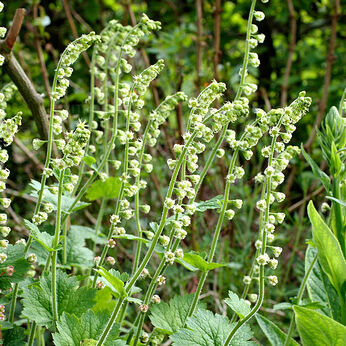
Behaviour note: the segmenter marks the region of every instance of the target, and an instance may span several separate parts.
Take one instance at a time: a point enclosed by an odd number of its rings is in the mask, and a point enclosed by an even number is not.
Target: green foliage
[[[173,341],[173,345],[186,346],[203,346],[208,345],[223,346],[230,331],[231,331],[235,324],[231,324],[227,318],[217,314],[214,315],[211,311],[198,309],[192,318],[188,318],[186,324],[187,328],[181,329],[169,337]],[[239,329],[230,345],[255,345],[255,343],[248,340],[253,336],[249,325],[245,325]]]
[[[85,239],[90,237],[95,239],[95,233],[93,236],[86,234],[82,234],[81,230],[72,226],[67,236],[66,252],[67,256],[66,260],[66,264],[72,266],[84,268],[89,268],[93,266],[93,257],[94,259],[93,251],[86,247],[86,243]],[[59,254],[62,254],[61,250]]]
[[[11,283],[18,283],[24,280],[27,273],[30,268],[30,264],[24,257],[24,246],[21,244],[17,244],[15,245],[8,245],[6,249],[2,250],[2,253],[6,254],[7,258],[0,266],[0,274],[1,272],[0,281],[0,289],[5,290],[11,288]],[[14,270],[12,275],[7,275],[7,267],[12,265]]]
[[[75,200],[72,198],[68,196],[62,196],[62,204],[61,208],[63,213],[68,214],[75,212],[84,208],[90,205],[91,204],[79,201],[78,201],[71,211],[71,206],[73,205]],[[45,202],[52,203],[56,209],[58,201],[58,196],[51,193],[48,188],[44,188],[44,195],[43,199]],[[41,187],[40,183],[34,180],[33,179],[30,183],[30,186],[32,190],[31,196],[37,197],[39,191]]]
[[[231,291],[228,292],[229,298],[224,299],[225,303],[238,315],[240,319],[244,318],[250,311],[251,309],[250,305],[243,299],[239,299],[238,295]]]
[[[346,341],[346,327],[330,318],[319,313],[315,311],[302,307],[294,306],[294,310],[296,317],[296,321],[299,333],[302,340],[304,346],[341,346],[345,345]]]
[[[51,245],[53,240],[53,236],[52,236],[46,232],[40,232],[39,228],[34,224],[28,220],[24,219],[24,223],[26,227],[30,230],[30,234],[33,239],[34,239],[41,245],[49,252],[52,252],[56,250],[51,247]]]
[[[104,268],[103,267],[99,267],[99,269],[95,271],[107,280],[106,281],[110,284],[112,289],[116,291],[116,293],[122,297],[126,296],[127,294],[124,288],[124,274],[126,278],[127,276],[125,273],[121,274],[119,272],[115,271],[112,269],[108,271]]]
[[[20,346],[24,344],[25,342],[26,337],[25,333],[25,329],[22,327],[14,325],[13,328],[6,330],[2,332],[2,337],[3,345],[10,346]]]
[[[107,312],[100,312],[94,313],[93,311],[89,310],[78,317],[74,314],[64,312],[62,315],[60,320],[57,324],[57,332],[53,334],[53,338],[55,346],[70,346],[91,345],[95,345],[108,319],[108,316]],[[119,335],[119,325],[115,324],[111,330],[109,336],[109,340],[103,345],[108,346],[125,346],[126,342],[119,340],[113,341]]]
[[[325,304],[320,309],[321,312],[335,320],[340,321],[340,314],[341,310],[340,303],[337,293],[335,289],[331,284],[327,276],[321,267],[318,261],[314,265],[310,274],[307,280],[307,291],[309,296],[312,301],[319,302]],[[309,268],[311,263],[317,252],[317,250],[310,246],[307,249],[305,259],[305,271]]]
[[[280,346],[284,344],[286,339],[286,335],[276,324],[259,314],[256,314],[255,316],[258,323],[264,334],[265,334],[269,341],[272,346]],[[298,343],[291,338],[289,344],[287,345],[291,346],[294,346],[299,345]]]
[[[86,287],[78,288],[79,284],[76,277],[70,277],[65,273],[59,270],[57,272],[57,286],[58,312],[60,317],[63,312],[74,314],[78,317],[80,316],[95,304],[94,298],[97,290]],[[23,311],[23,315],[34,321],[40,326],[44,326],[48,328],[53,328],[53,322],[52,301],[51,294],[52,290],[51,283],[51,275],[41,277],[40,281],[23,289],[23,303],[24,307]]]
[[[219,209],[221,205],[221,200],[222,202],[223,196],[221,195],[219,195],[209,200],[196,203],[196,211],[203,212],[207,211],[205,210],[215,209]]]
[[[187,318],[190,306],[193,300],[193,295],[186,295],[182,296],[176,296],[169,300],[169,304],[162,302],[159,304],[152,306],[150,310],[150,320],[153,325],[157,328],[163,331],[167,334],[170,335],[176,332],[180,329],[184,327],[185,322]]]
[[[204,260],[200,255],[193,253],[185,253],[183,259],[176,259],[176,263],[177,262],[181,264],[187,269],[191,271],[195,271],[200,270],[200,271],[205,272],[218,268],[226,266],[226,264],[223,264],[211,262],[210,263]]]
[[[108,178],[104,181],[100,180],[96,181],[91,185],[87,191],[86,196],[86,197],[89,201],[93,201],[102,198],[106,198],[110,199],[117,198],[119,194],[121,182],[119,178],[117,177],[109,177],[111,178]]]
[[[313,240],[318,252],[319,263],[320,263],[322,269],[327,276],[337,292],[341,302],[342,310],[346,305],[345,299],[346,295],[346,262],[341,250],[340,246],[335,236],[317,212],[312,202],[310,202],[308,208],[308,213],[312,226]]]

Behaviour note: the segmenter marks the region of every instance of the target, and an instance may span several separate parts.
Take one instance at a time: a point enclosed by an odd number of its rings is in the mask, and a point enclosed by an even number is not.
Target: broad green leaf
[[[223,346],[229,334],[235,326],[235,323],[231,323],[228,318],[217,314],[215,316],[211,311],[199,309],[193,316],[187,320],[187,328],[180,329],[174,334],[169,337],[173,341],[173,345],[180,346],[204,346],[208,345],[219,346]],[[235,335],[230,345],[243,345],[241,346],[255,345],[255,343],[249,340],[252,336],[251,330],[248,324],[246,324],[240,328]]]
[[[78,236],[83,239],[89,239],[93,241],[94,243],[99,244],[105,244],[107,240],[105,236],[99,235],[97,236],[95,233],[95,229],[89,227],[77,225],[71,225],[70,227],[70,231],[68,232],[73,232],[78,233]]]
[[[124,287],[124,282],[117,276],[113,274],[111,273],[113,272],[108,271],[104,268],[103,267],[99,267],[96,271],[110,283],[111,285],[117,292],[122,297],[127,295],[125,290]]]
[[[106,312],[99,312],[95,313],[90,310],[78,317],[68,313],[63,313],[60,320],[57,324],[57,332],[53,334],[54,345],[59,346],[69,346],[92,345],[97,344],[93,341],[97,341],[109,319],[109,314]],[[116,340],[119,334],[119,324],[114,324],[107,339],[104,344],[106,346],[124,346],[127,344],[122,340]]]
[[[346,345],[346,327],[330,318],[312,310],[303,307],[295,306],[293,308],[295,313],[297,326],[302,342],[304,346],[342,346]]]
[[[115,306],[116,301],[113,298],[113,294],[111,288],[110,288],[106,286],[105,288],[96,292],[95,303],[95,304],[92,309],[95,313],[102,312],[107,312],[107,310],[110,316]]]
[[[312,159],[309,155],[304,149],[303,145],[301,145],[301,150],[303,155],[309,164],[313,172],[315,177],[321,181],[325,188],[328,193],[330,190],[330,180],[327,174],[324,173],[319,167]]]
[[[96,159],[94,157],[90,156],[84,156],[82,159],[89,167],[93,167],[91,166],[96,163]]]
[[[318,252],[319,261],[323,270],[327,275],[330,281],[338,293],[340,298],[345,297],[343,294],[345,289],[346,275],[346,262],[337,239],[318,213],[311,201],[308,206],[308,212],[309,218],[312,224],[312,230],[314,242]]]
[[[13,328],[3,331],[2,332],[2,339],[3,345],[10,346],[18,346],[25,345],[25,338],[26,340],[25,329],[21,327],[15,325]]]
[[[57,272],[57,288],[58,312],[60,317],[64,311],[66,312],[74,314],[78,317],[81,315],[95,304],[94,297],[95,299],[96,289],[86,287],[78,288],[79,284],[76,277],[70,277],[65,273],[59,270]],[[40,326],[45,326],[48,328],[53,328],[53,316],[51,299],[51,294],[52,290],[51,285],[51,273],[50,275],[41,277],[40,281],[33,285],[24,288],[23,293],[23,302],[24,308],[22,312],[23,315],[31,320],[33,320]]]
[[[284,343],[286,339],[286,334],[275,324],[266,318],[261,315],[257,313],[255,316],[258,323],[264,334],[265,334],[269,341],[272,346],[282,346]],[[299,345],[298,343],[291,338],[289,345],[292,346]]]
[[[79,230],[75,228],[71,228],[67,235],[66,250],[67,257],[66,260],[66,264],[72,266],[83,268],[90,268],[94,266],[93,260],[94,256],[93,251],[86,247],[85,238],[82,237]],[[62,251],[59,251],[59,258],[61,264],[62,262]]]
[[[184,326],[186,318],[187,318],[188,312],[193,300],[193,294],[189,295],[182,296],[176,296],[171,299],[168,304],[164,302],[154,305],[150,309],[151,314],[150,317],[151,323],[157,328],[164,331],[165,333],[170,335],[174,333]]]
[[[250,312],[251,308],[249,304],[243,299],[239,299],[238,295],[231,291],[228,292],[229,298],[224,299],[225,303],[242,319]]]
[[[336,320],[340,321],[340,302],[336,291],[330,282],[328,278],[321,269],[320,265],[317,260],[313,267],[307,280],[307,291],[310,299],[313,301],[324,303],[324,306],[320,307],[320,311],[326,315]],[[317,250],[311,246],[308,246],[305,257],[305,271],[307,271],[317,252]]]
[[[1,252],[6,254],[7,258],[0,266],[0,273],[4,273],[0,277],[0,289],[3,290],[9,289],[11,287],[11,283],[16,283],[20,282],[24,280],[26,274],[30,268],[30,263],[25,259],[24,250],[25,247],[21,244],[17,244],[13,245],[9,244],[6,249],[2,249]],[[14,266],[14,271],[12,276],[7,275],[6,270],[7,266]]]
[[[221,202],[223,198],[223,195],[218,195],[218,196],[206,201],[196,203],[196,211],[203,212],[209,209],[219,209],[221,205]]]
[[[203,272],[209,271],[217,268],[226,266],[226,264],[222,264],[213,262],[209,263],[202,258],[202,257],[197,254],[193,253],[185,253],[183,259],[176,259],[176,262],[181,264],[187,269],[193,271],[200,270]]]
[[[75,199],[68,196],[63,195],[62,198],[62,203],[61,207],[63,213],[68,214],[77,211],[86,207],[90,205],[90,203],[80,202],[78,202],[72,209],[72,204],[74,203]],[[48,202],[53,204],[56,211],[58,196],[51,193],[48,188],[45,188],[44,191],[43,201]],[[32,191],[31,195],[36,197],[38,196],[38,192],[41,188],[41,184],[35,180],[31,180],[30,185],[33,191]]]
[[[120,178],[118,177],[109,177],[111,178],[107,178],[105,181],[99,180],[95,181],[89,188],[86,193],[86,197],[89,201],[93,201],[102,198],[108,198],[110,199],[117,198],[119,194],[121,183]]]
[[[24,223],[26,227],[30,230],[30,234],[32,237],[34,239],[48,251],[50,252],[54,252],[55,251],[51,246],[54,237],[45,232],[40,232],[40,231],[37,226],[28,220],[24,219]]]

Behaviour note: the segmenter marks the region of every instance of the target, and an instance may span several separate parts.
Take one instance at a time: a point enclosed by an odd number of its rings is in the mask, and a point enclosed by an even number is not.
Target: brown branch
[[[292,0],[287,0],[288,10],[289,10],[290,26],[290,39],[288,56],[285,70],[281,93],[281,106],[283,107],[286,105],[287,101],[287,93],[289,81],[290,74],[292,66],[293,61],[293,57],[296,45],[296,40],[297,22],[295,16],[295,12]]]
[[[33,116],[39,132],[42,137],[46,139],[48,138],[48,130],[49,126],[45,108],[44,107],[42,98],[36,91],[32,83],[12,53],[12,49],[20,30],[23,21],[23,17],[25,14],[25,9],[17,9],[12,25],[5,40],[0,41],[0,53],[6,58],[3,67],[5,72],[6,72],[17,87],[24,100],[28,106]]]
[[[316,135],[316,129],[319,128],[323,118],[327,104],[329,89],[331,78],[332,66],[336,59],[334,53],[336,43],[338,16],[339,18],[340,0],[335,0],[334,5],[334,9],[332,17],[331,28],[331,34],[328,49],[326,60],[326,70],[324,80],[323,93],[322,98],[319,104],[319,111],[316,118],[312,131],[308,140],[305,145],[306,150],[309,151]]]
[[[214,77],[216,81],[219,81],[219,73],[218,69],[219,59],[221,55],[220,46],[220,22],[222,10],[221,5],[221,0],[216,0],[215,4],[214,19],[214,55],[213,59],[214,73]]]
[[[26,11],[24,8],[20,8],[16,10],[10,30],[8,32],[5,42],[9,50],[11,51],[15,43],[23,22]]]
[[[38,56],[44,84],[47,94],[48,98],[50,95],[50,86],[48,74],[43,54],[40,40],[37,28],[35,25],[31,28],[34,34],[34,40],[35,46]],[[38,15],[38,4],[34,4],[33,11],[34,22],[37,19]]]
[[[68,2],[68,0],[63,0],[63,4],[66,16],[70,26],[74,39],[78,39],[78,35],[71,12]],[[87,52],[83,52],[82,54],[85,61],[88,67],[92,66],[91,65],[90,59],[86,53]]]
[[[202,9],[202,0],[196,0],[196,14],[197,18],[196,22],[197,30],[197,42],[196,63],[196,71],[197,75],[196,80],[196,92],[198,96],[200,89],[201,66],[202,64],[202,18],[203,14]]]

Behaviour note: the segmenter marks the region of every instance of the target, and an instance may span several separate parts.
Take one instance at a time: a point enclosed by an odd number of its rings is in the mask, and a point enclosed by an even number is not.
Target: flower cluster
[[[255,182],[263,184],[265,191],[264,198],[257,201],[256,207],[262,215],[263,221],[262,227],[260,231],[260,238],[256,241],[255,246],[257,250],[256,255],[256,260],[257,264],[254,269],[254,274],[259,274],[259,267],[268,265],[272,269],[276,269],[278,265],[278,258],[283,250],[279,247],[270,245],[274,240],[274,235],[277,225],[283,222],[285,214],[271,211],[272,205],[276,202],[281,203],[285,198],[285,194],[276,190],[284,180],[284,176],[283,172],[288,165],[292,157],[300,153],[299,147],[287,145],[295,129],[295,124],[306,114],[311,103],[311,99],[305,96],[305,92],[301,92],[298,98],[286,108],[274,109],[267,113],[261,111],[257,112],[257,121],[269,129],[269,134],[272,139],[272,144],[268,147],[262,148],[262,155],[268,160],[268,164],[263,173],[258,173],[255,178]],[[267,277],[268,281],[271,285],[277,285],[278,279],[274,274]],[[244,282],[248,284],[251,282],[251,275],[244,277]],[[269,249],[273,256],[272,259],[267,251]]]
[[[78,58],[81,54],[83,52],[88,49],[91,45],[100,40],[99,36],[92,32],[88,33],[90,34],[84,35],[69,44],[66,48],[61,57],[56,74],[56,78],[51,95],[52,99],[56,100],[62,98],[66,93],[66,91],[69,86],[69,82],[68,78],[71,77],[73,70],[71,66]]]
[[[0,92],[0,138],[3,146],[8,146],[13,142],[15,134],[16,134],[21,123],[22,118],[20,113],[11,118],[7,118],[6,110],[7,104],[16,89],[16,87],[12,84],[7,84]],[[7,150],[0,145],[0,192],[3,192],[6,188],[6,181],[10,173],[9,169],[3,165],[8,161],[9,157]],[[7,226],[7,215],[4,213],[0,213],[0,235],[5,238],[7,237],[11,230],[11,228]],[[3,196],[0,200],[0,205],[5,209],[9,207],[11,203],[10,199]],[[1,248],[7,248],[8,240],[3,239],[1,244]],[[0,260],[1,264],[5,261],[7,256],[5,254],[1,253],[2,256]]]

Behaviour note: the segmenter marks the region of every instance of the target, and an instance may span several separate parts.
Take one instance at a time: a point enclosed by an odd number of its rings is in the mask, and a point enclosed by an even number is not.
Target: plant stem
[[[297,301],[296,305],[299,305],[301,299],[303,295],[305,289],[306,283],[311,272],[316,261],[318,257],[318,256],[317,252],[309,267],[305,274],[302,282],[298,292]],[[284,345],[285,346],[289,345],[294,326],[294,312],[293,312],[290,323],[287,335],[286,336],[286,337]]]

